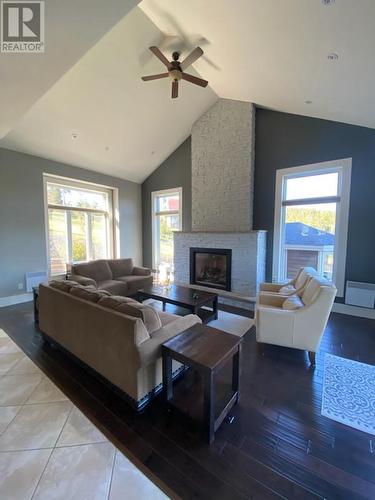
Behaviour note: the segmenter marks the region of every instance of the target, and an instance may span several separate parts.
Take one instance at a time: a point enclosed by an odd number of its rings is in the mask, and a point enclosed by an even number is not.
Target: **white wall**
[[[255,143],[255,112],[254,105],[250,103],[225,99],[220,99],[192,126],[192,231],[248,231],[252,230],[253,204],[254,151]]]

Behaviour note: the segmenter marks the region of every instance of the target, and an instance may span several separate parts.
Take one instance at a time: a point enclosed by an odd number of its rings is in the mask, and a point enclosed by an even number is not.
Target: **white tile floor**
[[[0,328],[0,500],[141,500],[166,499],[165,494],[159,489],[106,439],[106,438],[41,371]]]

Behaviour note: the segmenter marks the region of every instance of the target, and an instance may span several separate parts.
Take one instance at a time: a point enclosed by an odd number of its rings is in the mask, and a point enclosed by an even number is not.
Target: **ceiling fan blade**
[[[178,81],[173,81],[172,84],[172,93],[171,97],[173,98],[177,98],[178,96]]]
[[[169,69],[170,63],[168,60],[160,50],[159,48],[155,46],[152,46],[148,48],[152,51],[157,58]]]
[[[147,76],[143,76],[142,79],[144,81],[157,80],[155,79],[167,78],[169,75],[169,73],[163,73],[161,74],[151,75]]]
[[[181,78],[194,84],[198,85],[202,87],[207,87],[208,83],[209,82],[205,80],[189,74],[183,72],[181,76]]]
[[[204,52],[203,51],[200,47],[197,47],[191,52],[183,62],[181,62],[181,68],[183,71],[192,64],[199,58],[203,55]]]

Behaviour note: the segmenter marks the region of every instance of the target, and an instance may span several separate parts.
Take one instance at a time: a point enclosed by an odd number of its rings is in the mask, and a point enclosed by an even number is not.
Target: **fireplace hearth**
[[[229,291],[231,290],[231,270],[232,250],[230,249],[202,248],[190,248],[190,283],[192,284]]]

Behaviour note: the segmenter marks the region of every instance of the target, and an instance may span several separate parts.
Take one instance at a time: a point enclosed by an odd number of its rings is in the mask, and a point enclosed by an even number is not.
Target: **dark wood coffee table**
[[[163,302],[163,311],[165,311],[166,303],[172,304],[184,308],[188,309],[191,313],[196,314],[206,323],[211,320],[218,318],[218,295],[216,294],[181,286],[173,285],[169,287],[165,287],[160,285],[153,285],[144,288],[137,293],[137,300],[141,301],[148,299],[154,299]],[[202,306],[206,306],[204,310]],[[208,305],[211,309],[207,309]]]
[[[199,372],[203,380],[203,422],[206,439],[211,444],[214,439],[214,434],[240,397],[239,383],[240,379],[240,359],[242,338],[202,324],[196,324],[179,335],[166,342],[162,345],[163,367],[163,389],[165,398],[168,404],[173,406],[172,359],[176,360],[181,363],[190,367]],[[223,401],[218,401],[216,390],[216,374],[233,359],[231,390],[227,398]],[[196,403],[196,395],[192,394],[191,405]]]

